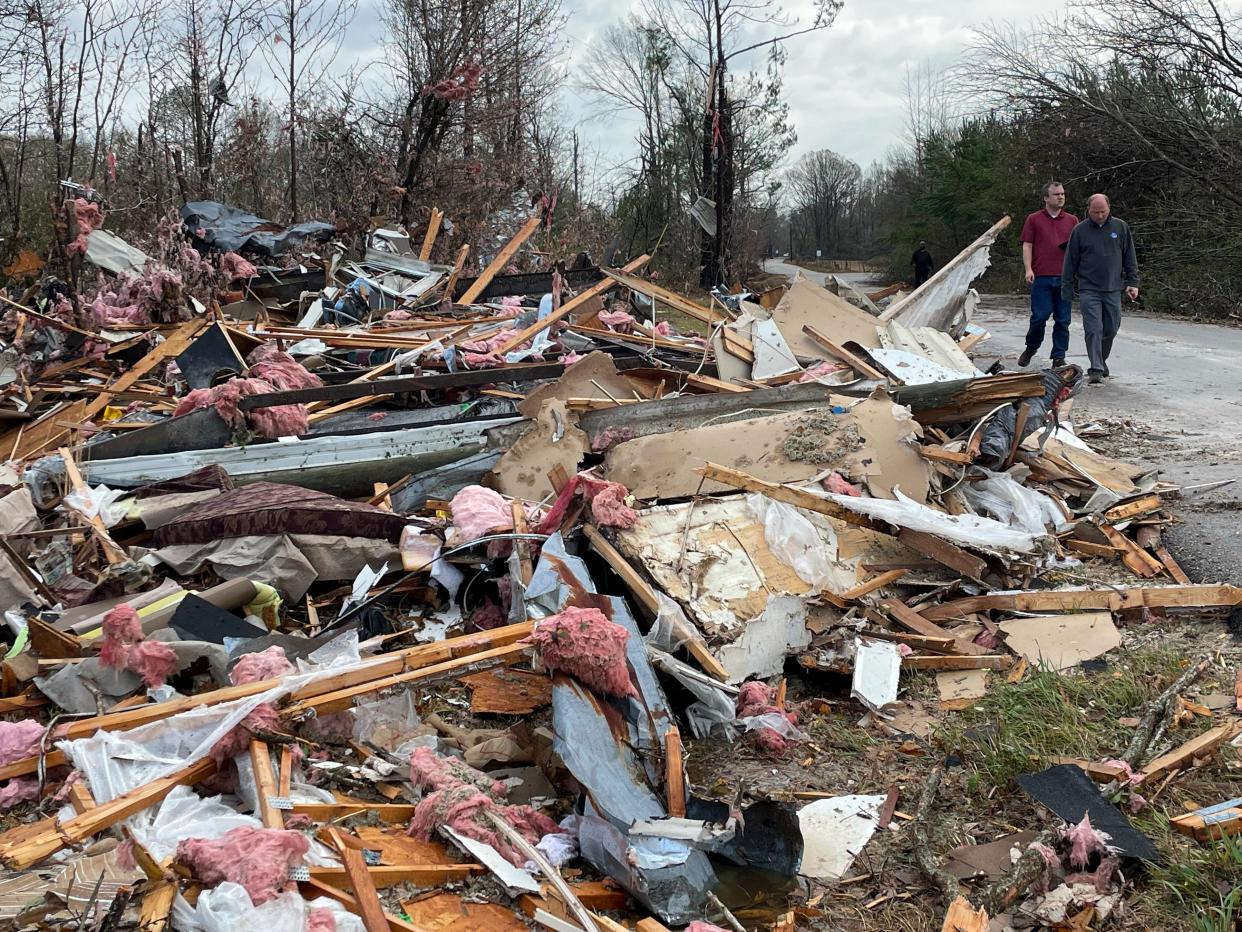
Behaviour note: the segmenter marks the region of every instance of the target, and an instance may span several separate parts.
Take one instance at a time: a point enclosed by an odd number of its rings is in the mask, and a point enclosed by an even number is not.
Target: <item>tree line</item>
[[[1066,184],[1068,209],[1081,218],[1090,193],[1108,193],[1115,213],[1133,227],[1144,279],[1144,304],[1157,309],[1209,316],[1233,314],[1242,298],[1242,20],[1219,0],[1088,0],[1072,4],[1064,15],[1023,31],[1003,24],[981,28],[963,61],[939,75],[917,68],[907,78],[907,139],[897,152],[864,170],[829,149],[806,154],[783,173],[782,209],[764,231],[764,251],[798,256],[873,259],[886,264],[895,276],[909,276],[910,255],[925,240],[937,261],[944,262],[1005,213],[1016,221],[993,249],[993,266],[983,286],[998,289],[1019,288],[1022,267],[1017,237],[1025,214],[1040,207],[1039,187],[1050,179]]]

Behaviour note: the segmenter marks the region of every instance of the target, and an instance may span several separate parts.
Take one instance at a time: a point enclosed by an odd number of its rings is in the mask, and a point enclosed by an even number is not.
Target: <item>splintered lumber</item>
[[[682,753],[682,743],[678,727],[673,725],[665,735],[665,752],[667,809],[670,817],[681,818],[686,817],[686,792]]]
[[[90,517],[81,512],[75,512],[91,526],[93,533],[109,563],[115,565],[129,561],[127,554],[111,537],[106,526],[98,514]],[[63,461],[67,477],[74,491],[87,501],[91,501],[91,492],[84,481],[72,456],[67,448],[62,447],[58,451]]]
[[[629,271],[628,267],[620,272],[607,269],[602,270],[605,275],[633,291],[643,294],[709,326],[727,319],[726,313],[716,311],[713,307],[704,307],[659,285],[625,273]],[[741,348],[748,352],[752,351],[750,341],[738,334],[734,333],[725,340],[732,340]]]
[[[485,289],[495,275],[504,268],[516,252],[537,229],[541,221],[541,214],[537,212],[530,217],[517,233],[496,255],[488,265],[456,303],[461,304],[472,304]]]
[[[0,835],[0,861],[9,869],[24,870],[68,846],[78,845],[94,835],[160,802],[177,786],[198,783],[212,775],[217,769],[216,763],[208,757],[165,777],[149,783],[61,823],[49,819],[52,824],[33,837],[19,837],[14,835],[15,829]],[[10,838],[19,839],[9,844]]]
[[[829,337],[810,325],[804,325],[802,329],[803,333],[829,353],[866,377],[881,381],[888,381],[888,376],[881,372],[857,355],[832,341]]]
[[[1038,590],[973,596],[932,606],[922,611],[923,617],[936,621],[987,611],[1076,612],[1095,610],[1117,611],[1142,608],[1188,608],[1227,607],[1242,604],[1242,588],[1228,585],[1190,585],[1092,589],[1079,588],[1052,590]]]
[[[390,823],[407,822],[413,818],[415,806],[411,804],[378,804],[365,801],[350,802],[346,801],[340,801],[333,803],[294,803],[289,812],[308,815],[314,822],[326,822],[357,814],[372,813],[381,821]]]
[[[358,899],[335,886],[313,878],[307,881],[299,881],[298,885],[299,891],[305,899],[312,900],[322,896],[327,897],[339,903],[349,911],[363,918],[365,924],[366,920]],[[383,913],[388,932],[425,932],[425,930],[389,913]]]
[[[1148,783],[1184,766],[1190,765],[1195,758],[1204,756],[1234,736],[1242,725],[1235,722],[1229,722],[1206,731],[1176,748],[1152,761],[1142,768],[1140,784]]]
[[[655,591],[621,553],[591,524],[583,524],[583,531],[592,547],[620,577],[649,619],[655,619],[659,612],[659,602]],[[728,681],[728,672],[699,638],[688,638],[684,645],[706,673],[723,683]]]
[[[366,870],[375,888],[381,889],[408,882],[418,887],[431,887],[450,882],[466,880],[474,873],[482,869],[480,864],[448,864],[367,866]],[[312,878],[341,888],[352,888],[352,880],[345,869],[333,867],[313,867],[308,870]]]
[[[552,325],[596,297],[606,292],[617,284],[614,280],[606,278],[562,304],[560,308],[541,320],[537,321],[517,334],[495,351],[499,356],[510,352],[542,330]],[[633,272],[644,266],[650,259],[650,255],[642,255],[622,268],[622,272]]]
[[[437,208],[432,208],[426,232],[418,257],[422,261],[428,261],[444,215],[443,211]]]
[[[579,881],[570,884],[571,889],[584,906],[594,911],[624,909],[628,901],[628,894],[610,881]],[[551,903],[558,902],[545,896],[537,896],[533,894],[524,894],[518,897],[518,905],[526,915],[533,916],[535,910],[541,908],[551,913],[555,913],[555,909],[548,908]]]
[[[384,677],[291,703],[280,713],[284,720],[294,720],[310,710],[318,714],[327,714],[351,708],[359,697],[404,683],[423,682],[458,676],[515,661],[530,654],[533,648],[530,644],[517,643],[507,645],[404,673]]]
[[[1131,572],[1143,578],[1151,578],[1164,572],[1164,566],[1123,533],[1110,525],[1102,521],[1095,524],[1112,546],[1120,553],[1122,561]]]
[[[759,479],[744,472],[721,465],[709,462],[695,471],[707,479],[719,482],[732,487],[761,493],[772,499],[836,518],[847,523],[886,533],[885,527],[867,516],[859,514],[833,501],[806,490],[777,484]]]
[[[979,656],[910,656],[902,658],[901,665],[906,669],[949,671],[972,670],[977,669],[1006,670],[1013,664],[1013,659],[1007,655],[981,655]]]
[[[1117,763],[1096,762],[1072,757],[1055,756],[1047,759],[1047,766],[1054,766],[1067,764],[1075,766],[1082,770],[1094,781],[1101,784],[1106,784],[1125,777],[1126,769],[1124,765]],[[1032,760],[1038,763],[1038,757],[1033,755]]]
[[[302,700],[363,683],[469,656],[496,646],[510,644],[530,635],[532,623],[523,623],[444,640],[373,658],[352,669],[308,684],[293,694],[293,700]],[[264,692],[280,685],[280,677],[254,683],[218,689],[161,703],[152,703],[120,711],[74,721],[55,727],[56,740],[88,737],[101,730],[124,731],[195,708],[231,701]],[[39,760],[37,755],[0,767],[0,780],[36,772]],[[58,750],[51,750],[44,758],[48,767],[64,763],[65,755]]]
[[[1105,521],[1114,524],[1161,510],[1163,506],[1163,501],[1157,493],[1151,493],[1128,502],[1124,502],[1104,511],[1102,516]]]
[[[947,567],[963,575],[980,580],[988,568],[985,560],[951,543],[928,533],[907,529],[901,529],[896,537],[901,543]]]
[[[1242,833],[1242,796],[1174,817],[1170,821],[1174,828],[1180,833],[1192,836],[1201,841],[1211,841]]]
[[[968,900],[959,896],[952,902],[944,920],[941,932],[987,932],[990,922],[986,909],[981,908],[976,912]]]
[[[374,883],[365,863],[362,852],[346,842],[340,830],[331,826],[329,833],[336,843],[336,848],[341,860],[348,884],[352,890],[357,903],[356,914],[361,916],[367,932],[387,932],[388,925],[387,918]]]
[[[161,880],[153,885],[143,896],[139,926],[144,932],[167,932],[170,928],[170,915],[178,889],[177,885],[171,881]]]
[[[903,577],[908,574],[909,570],[902,568],[884,571],[839,595],[832,595],[826,592],[823,594],[832,601],[845,603],[857,600],[877,590],[896,582]]]
[[[948,649],[953,653],[975,655],[986,655],[988,650],[964,637],[955,637],[952,633],[928,620],[925,616],[911,608],[897,598],[887,598],[880,603],[895,622],[918,635],[939,641],[948,640],[952,646]]]
[[[1178,583],[1184,585],[1191,585],[1192,581],[1172,555],[1164,545],[1159,545],[1154,550],[1155,555],[1162,563],[1166,572]]]
[[[249,751],[256,787],[260,818],[265,828],[284,829],[283,813],[272,805],[272,798],[277,795],[275,781],[272,768],[272,762],[268,746],[265,742],[252,738],[249,747]]]

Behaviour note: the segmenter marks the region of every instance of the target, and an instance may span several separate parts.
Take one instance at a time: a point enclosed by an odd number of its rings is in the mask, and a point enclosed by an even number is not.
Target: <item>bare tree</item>
[[[856,203],[863,174],[858,165],[830,150],[823,149],[805,154],[787,173],[786,184],[793,214],[794,235],[804,242],[809,239],[812,248],[831,257],[840,252],[844,244],[843,228]]]
[[[281,87],[287,105],[288,161],[288,209],[291,221],[299,220],[298,183],[297,132],[301,109],[306,98],[313,94],[321,83],[330,60],[340,48],[344,32],[356,12],[357,0],[277,0],[272,14],[277,28],[271,42],[263,44],[264,56],[271,72]]]

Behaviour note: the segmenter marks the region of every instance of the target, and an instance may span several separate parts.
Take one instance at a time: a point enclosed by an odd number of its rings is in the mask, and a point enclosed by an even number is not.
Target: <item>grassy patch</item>
[[[1140,716],[1146,704],[1155,697],[1182,668],[1183,656],[1174,650],[1144,650],[1121,653],[1104,672],[1066,675],[1045,669],[1033,670],[1021,683],[994,685],[987,697],[951,723],[941,736],[947,747],[959,749],[969,770],[968,789],[973,792],[1009,791],[1014,777],[1046,767],[1053,757],[1064,756],[1095,760],[1121,755],[1130,741],[1132,730],[1118,723],[1119,719]]]
[[[1234,932],[1242,918],[1242,837],[1226,838],[1215,842],[1199,843],[1175,834],[1164,817],[1151,816],[1137,821],[1140,827],[1156,841],[1165,857],[1164,863],[1150,867],[1149,881],[1141,897],[1136,898],[1136,913],[1153,928],[1184,928],[1198,932]]]

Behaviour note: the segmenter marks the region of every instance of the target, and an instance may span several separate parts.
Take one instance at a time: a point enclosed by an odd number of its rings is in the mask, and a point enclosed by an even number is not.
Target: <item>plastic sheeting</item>
[[[337,932],[365,932],[365,926],[360,918],[346,911],[340,904],[326,898],[305,901],[297,891],[288,892],[258,907],[254,906],[244,888],[235,883],[225,882],[213,889],[203,890],[193,908],[178,893],[172,911],[173,926],[181,932],[232,932],[261,929],[265,932],[305,932],[311,910],[324,909],[332,913]]]
[[[828,555],[821,535],[816,526],[793,506],[769,498],[760,494],[747,495],[747,506],[764,527],[765,543],[775,556],[795,571],[800,578],[818,590],[828,587],[831,577]]]
[[[1042,552],[1048,542],[1046,534],[1037,534],[1008,526],[990,518],[972,515],[948,515],[921,504],[894,490],[896,500],[861,498],[828,493],[826,497],[850,510],[897,526],[931,534],[962,546],[993,551],[1008,551],[1026,554]]]
[[[984,470],[986,478],[963,483],[958,490],[972,510],[988,515],[997,520],[1036,535],[1045,533],[1048,525],[1055,529],[1066,521],[1066,517],[1053,499],[1040,491],[1027,487],[1008,474]]]

